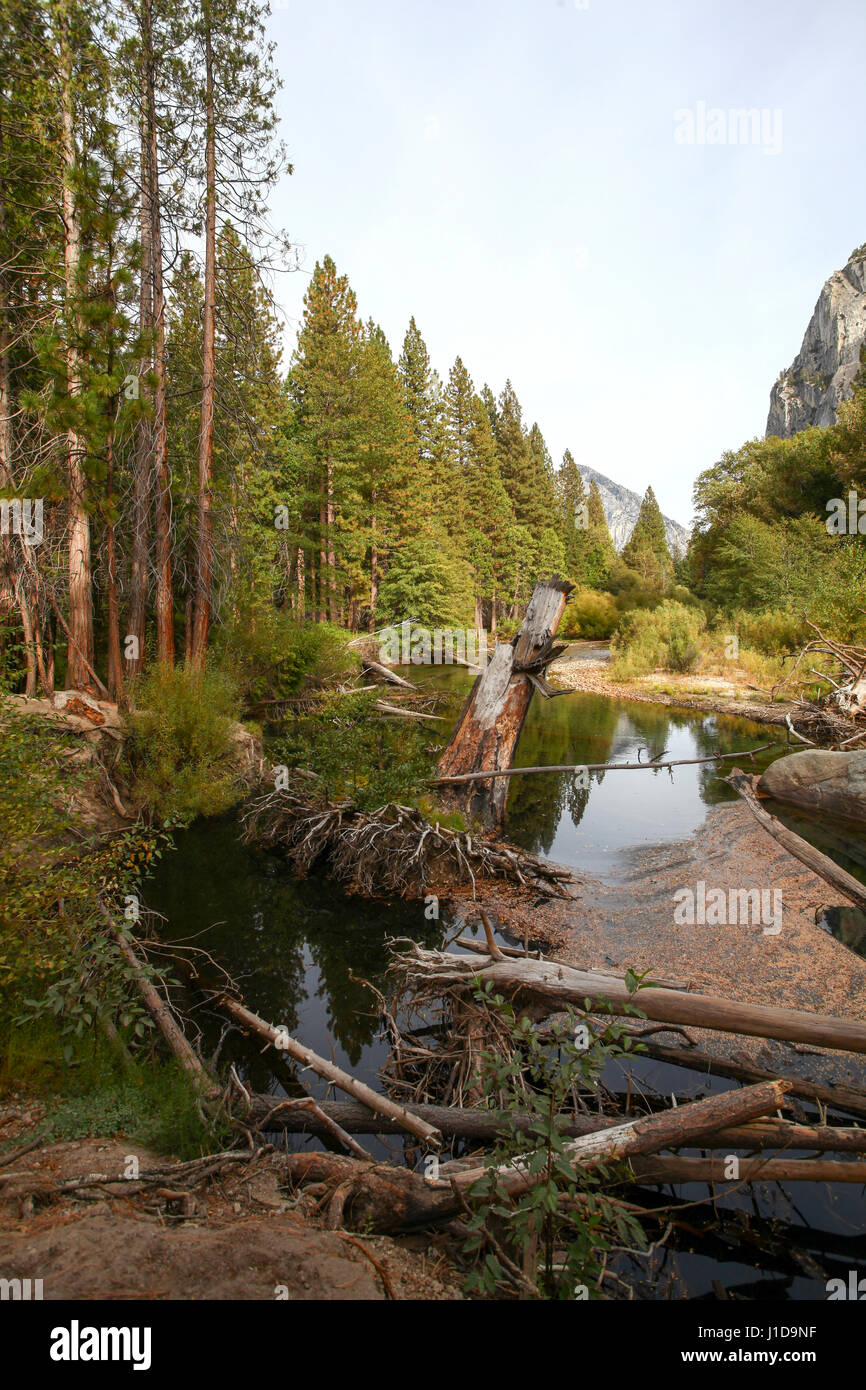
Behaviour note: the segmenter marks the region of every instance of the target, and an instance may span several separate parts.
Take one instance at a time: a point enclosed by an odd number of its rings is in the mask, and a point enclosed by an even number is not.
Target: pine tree
[[[358,489],[356,474],[358,420],[357,371],[362,330],[357,315],[357,301],[346,276],[338,276],[334,260],[328,255],[321,264],[317,263],[304,302],[304,316],[290,375],[290,393],[296,412],[296,437],[302,486],[302,532],[315,616],[337,622],[343,557],[338,551],[337,521],[346,505],[348,514]]]
[[[559,510],[559,529],[564,549],[566,575],[574,583],[580,586],[585,580],[587,541],[589,523],[588,496],[583,478],[570,451],[566,449],[556,481]]]
[[[601,495],[594,479],[590,484],[587,506],[588,516],[585,555],[585,580],[589,586],[599,588],[607,584],[617,557],[605,515]]]
[[[659,589],[664,589],[671,583],[673,576],[673,563],[667,543],[664,522],[651,485],[645,493],[634,529],[622,553],[624,563],[639,574],[644,581]]]

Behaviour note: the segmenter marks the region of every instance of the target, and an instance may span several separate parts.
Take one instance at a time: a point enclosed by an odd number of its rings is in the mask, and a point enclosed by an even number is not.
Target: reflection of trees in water
[[[609,761],[620,716],[615,703],[602,697],[569,694],[550,700],[534,699],[519,743],[516,765],[577,764]],[[549,853],[558,826],[565,812],[578,825],[589,804],[592,788],[581,787],[573,773],[532,775],[513,779],[508,802],[508,833],[535,852]]]
[[[238,983],[250,1008],[268,1021],[297,1033],[300,1006],[316,987],[305,958],[307,947],[319,974],[318,990],[328,1033],[345,1049],[353,1064],[376,1035],[379,1020],[370,1016],[374,998],[349,972],[381,986],[388,963],[383,939],[389,935],[411,935],[426,945],[439,944],[440,924],[425,920],[423,904],[389,905],[348,898],[330,881],[314,877],[301,881],[279,857],[248,849],[239,842],[233,818],[197,824],[177,836],[177,850],[162,861],[147,888],[147,903],[168,919],[161,930],[167,940],[183,940],[207,950]],[[271,1089],[269,1065],[258,1059],[258,1047],[246,1051],[242,1044],[240,1053],[250,1065],[253,1084]],[[221,1035],[222,1021],[197,1014],[207,1047],[213,1048]],[[225,1056],[238,1056],[236,1035],[231,1036]]]
[[[364,979],[383,990],[390,956],[384,941],[393,934],[410,936],[426,947],[438,947],[442,938],[440,923],[425,919],[423,901],[396,907],[383,903],[365,903],[345,897],[331,884],[324,889],[331,897],[331,905],[320,913],[314,929],[309,930],[307,939],[311,955],[319,971],[320,995],[325,1005],[327,1031],[343,1047],[352,1065],[357,1064],[363,1049],[373,1041],[380,1027],[375,996],[363,984]]]

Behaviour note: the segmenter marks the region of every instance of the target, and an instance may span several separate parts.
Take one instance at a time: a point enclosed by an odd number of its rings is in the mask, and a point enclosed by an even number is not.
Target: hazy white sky
[[[271,28],[284,85],[279,99],[283,134],[296,170],[275,193],[274,218],[302,248],[303,268],[276,285],[293,345],[305,290],[316,260],[329,252],[356,290],[361,314],[382,323],[396,356],[413,313],[442,376],[460,353],[479,388],[487,380],[497,393],[510,375],[529,423],[537,419],[558,465],[563,450],[640,493],[651,482],[664,512],[688,524],[693,478],[722,454],[764,431],[771,384],[796,353],[823,281],[866,239],[866,4],[859,0],[500,0],[272,0]],[[754,130],[737,127],[727,113],[748,107],[764,113]]]

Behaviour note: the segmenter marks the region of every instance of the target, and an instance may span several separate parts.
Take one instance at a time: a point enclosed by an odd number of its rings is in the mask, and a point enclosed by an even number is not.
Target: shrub
[[[694,670],[700,658],[700,636],[707,623],[702,610],[671,600],[666,600],[653,610],[636,610],[623,616],[612,644],[614,659],[612,670],[615,675],[626,679],[660,669],[682,672]]]
[[[347,647],[346,633],[341,629],[328,623],[307,623],[297,621],[291,613],[270,606],[242,611],[220,630],[217,646],[219,668],[228,673],[236,685],[244,703],[252,706],[287,697],[306,687],[317,686],[349,674],[357,665],[358,659]]]
[[[128,720],[125,754],[137,798],[146,802],[154,816],[163,822],[187,823],[199,815],[216,815],[228,809],[239,797],[241,789],[232,756],[231,724],[239,714],[237,686],[226,672],[208,668],[203,671],[160,663],[149,671],[135,690],[136,710]]]
[[[573,638],[604,639],[610,637],[616,627],[619,615],[617,607],[609,594],[589,588],[582,587],[575,590],[568,601],[563,617],[561,629],[564,636]]]
[[[808,640],[809,631],[802,617],[780,609],[773,609],[760,612],[737,611],[732,615],[729,631],[738,635],[742,643],[771,657],[796,650]]]

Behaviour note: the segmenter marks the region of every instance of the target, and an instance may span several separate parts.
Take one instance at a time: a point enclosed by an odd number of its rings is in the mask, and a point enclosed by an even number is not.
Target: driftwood
[[[706,995],[649,987],[631,994],[622,979],[600,973],[579,971],[561,963],[528,959],[488,960],[484,966],[457,954],[424,950],[414,944],[412,950],[397,958],[393,968],[403,974],[411,988],[418,985],[441,991],[454,986],[471,988],[476,980],[491,984],[505,995],[550,1013],[572,1006],[596,1008],[609,1004],[614,1015],[626,1005],[639,1009],[647,1018],[682,1025],[814,1045],[866,1054],[866,1024],[859,1021],[746,1003]]]
[[[444,716],[438,716],[418,711],[401,708],[383,700],[377,700],[375,707],[378,711],[387,715],[419,720],[439,722],[443,720]]]
[[[418,687],[393,671],[388,667],[374,660],[368,656],[363,656],[363,666],[388,682],[415,692]]]
[[[479,771],[488,772],[510,767],[535,688],[548,696],[555,693],[543,682],[544,669],[564,648],[552,643],[573,586],[554,575],[549,581],[537,583],[519,633],[512,643],[497,645],[485,670],[476,680],[437,768],[437,778],[444,783],[450,778]],[[496,782],[492,788],[476,785],[470,777],[468,787],[444,792],[440,798],[442,805],[459,809],[491,828],[502,823],[507,797],[507,781]]]
[[[785,826],[761,806],[756,793],[756,779],[735,767],[727,778],[723,779],[733,787],[744,801],[759,824],[791,854],[802,862],[816,874],[862,910],[866,910],[866,887],[827,856]]]
[[[288,1174],[297,1183],[333,1183],[344,1188],[343,1218],[355,1227],[387,1232],[427,1224],[450,1217],[472,1200],[471,1187],[488,1169],[481,1167],[458,1168],[446,1178],[432,1178],[387,1164],[364,1164],[348,1158],[324,1153],[305,1153],[287,1157]],[[784,1086],[777,1082],[727,1093],[582,1138],[567,1148],[567,1157],[577,1166],[595,1165],[642,1153],[652,1153],[672,1143],[689,1143],[729,1120],[743,1119],[778,1108],[784,1097]],[[511,1193],[523,1190],[534,1180],[526,1170],[512,1164],[501,1172],[503,1184]]]
[[[798,1124],[772,1117],[714,1131],[700,1140],[700,1148],[749,1150],[790,1149],[819,1152],[866,1152],[866,1129],[838,1126]],[[254,1094],[248,1119],[264,1131],[281,1130],[324,1136],[343,1130],[342,1143],[352,1134],[400,1134],[404,1127],[391,1119],[372,1113],[365,1105],[351,1102],[322,1101],[315,1104],[315,1111],[304,1110],[304,1101],[275,1105],[273,1096]],[[492,1144],[505,1133],[526,1133],[537,1118],[528,1113],[495,1111],[478,1108],[436,1105],[408,1104],[404,1109],[433,1125],[443,1136]],[[593,1115],[562,1115],[556,1127],[564,1137],[576,1137],[613,1127],[618,1121]]]
[[[289,1036],[286,1030],[278,1029],[263,1020],[235,1000],[223,997],[216,1002],[242,1027],[261,1036],[278,1049],[314,1071],[321,1077],[362,1102],[372,1110],[400,1123],[401,1127],[429,1145],[437,1147],[441,1144],[442,1136],[436,1128],[386,1097],[377,1093],[342,1069]]]
[[[309,782],[266,793],[250,803],[243,816],[244,841],[282,850],[301,872],[308,872],[315,862],[323,859],[331,876],[368,896],[422,897],[431,888],[440,893],[452,883],[471,883],[473,891],[478,880],[489,878],[504,879],[554,895],[564,896],[561,885],[572,880],[572,873],[519,848],[427,821],[417,808],[391,803],[371,812],[362,812],[349,801],[331,802],[320,793],[311,795]],[[294,769],[293,778],[303,775]]]
[[[503,768],[493,771],[480,771],[430,779],[437,784],[452,784],[509,777],[528,774],[582,772],[603,772],[629,770],[657,770],[686,765],[703,764],[754,755],[777,745],[769,743],[753,749],[729,754],[718,754],[697,758],[652,762],[613,763],[570,765],[549,765]]]
[[[206,1071],[201,1061],[177,1023],[169,1005],[142,971],[142,966],[129,941],[115,925],[106,909],[100,904],[102,913],[114,938],[133,972],[135,982],[144,1003],[160,1030],[171,1051],[205,1097],[211,1099],[219,1094],[220,1088],[214,1080]]]

